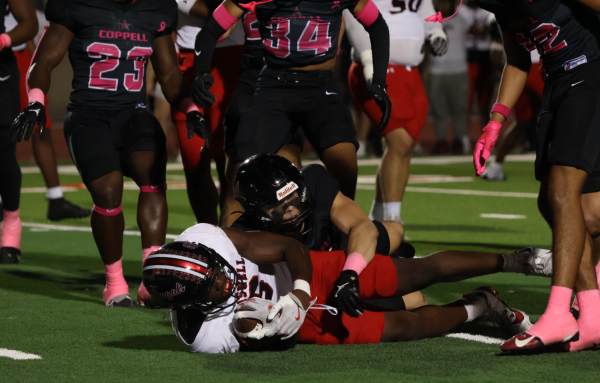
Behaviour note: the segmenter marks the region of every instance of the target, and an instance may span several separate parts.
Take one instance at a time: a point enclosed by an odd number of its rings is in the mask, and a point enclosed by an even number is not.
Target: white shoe
[[[552,258],[552,252],[549,250],[531,247],[528,247],[515,252],[511,254],[504,254],[507,264],[510,263],[510,269],[508,266],[506,271],[520,273],[527,275],[531,275],[547,277],[551,277],[553,273]]]
[[[482,179],[490,181],[505,181],[507,176],[503,173],[502,164],[496,162],[492,162],[485,172],[481,177]]]
[[[507,303],[500,299],[498,293],[489,286],[483,286],[468,294],[466,294],[462,297],[469,299],[470,295],[472,300],[474,295],[482,296],[485,300],[487,305],[487,309],[479,319],[492,322],[498,325],[510,335],[515,335],[523,332],[529,329],[532,325],[527,314],[525,312],[510,307]]]

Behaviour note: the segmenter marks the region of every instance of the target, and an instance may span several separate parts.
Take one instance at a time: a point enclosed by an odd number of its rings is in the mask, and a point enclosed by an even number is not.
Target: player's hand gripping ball
[[[216,100],[216,98],[209,90],[214,83],[214,77],[209,73],[204,73],[198,75],[192,85],[191,90],[191,96],[194,103],[199,107],[204,109],[213,105]]]
[[[290,293],[280,298],[276,305],[270,310],[268,317],[269,320],[274,320],[277,316],[281,316],[276,322],[274,326],[267,330],[265,334],[266,337],[277,335],[282,336],[282,341],[291,338],[300,328],[305,318],[307,310],[304,309],[301,302],[298,297],[292,293]]]
[[[19,114],[10,126],[10,139],[13,141],[21,142],[23,138],[27,141],[31,136],[36,125],[40,125],[39,136],[41,138],[45,128],[46,122],[46,114],[44,105],[41,103],[36,101],[31,103],[23,109],[23,112]]]
[[[209,125],[203,116],[199,111],[191,111],[186,114],[186,121],[187,135],[188,139],[193,139],[194,133],[201,138],[205,140],[205,144],[202,148],[202,153],[206,150],[210,150],[210,142],[211,134]]]
[[[270,300],[255,297],[244,300],[238,303],[234,311],[234,315],[232,324],[234,331],[240,338],[244,339],[259,340],[263,338],[269,329],[272,329],[277,321],[278,317],[273,320],[268,319],[269,312],[276,304]]]
[[[382,84],[375,82],[368,83],[368,88],[374,99],[376,103],[380,109],[382,113],[382,117],[379,126],[380,132],[384,131],[389,121],[391,116],[391,112],[392,104],[388,96],[386,90],[388,85]]]

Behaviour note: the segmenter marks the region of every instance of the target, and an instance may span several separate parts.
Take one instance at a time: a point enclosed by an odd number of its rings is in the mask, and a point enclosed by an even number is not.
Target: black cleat
[[[0,264],[17,264],[20,262],[20,258],[21,252],[19,249],[12,247],[3,247],[1,248],[0,249]]]
[[[56,221],[64,219],[77,218],[82,218],[87,217],[91,215],[91,210],[85,209],[70,202],[63,198],[53,199],[49,200],[48,210],[47,214],[47,218],[51,221]]]

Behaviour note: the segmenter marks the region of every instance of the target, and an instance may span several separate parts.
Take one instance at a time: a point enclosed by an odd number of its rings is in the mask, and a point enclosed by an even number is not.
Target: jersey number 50
[[[88,86],[91,89],[96,89],[114,91],[118,89],[119,80],[117,79],[103,77],[104,73],[115,70],[120,64],[121,51],[116,45],[96,42],[87,47],[88,57],[95,59],[102,59],[93,63],[90,68],[90,74]],[[133,61],[135,73],[126,73],[123,80],[126,91],[138,92],[142,89],[145,77],[145,64],[148,58],[152,53],[152,49],[145,47],[134,47],[127,52],[126,60]]]

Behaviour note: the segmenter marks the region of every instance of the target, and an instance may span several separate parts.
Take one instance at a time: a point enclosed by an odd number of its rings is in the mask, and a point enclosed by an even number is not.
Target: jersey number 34
[[[115,44],[100,43],[96,42],[91,44],[87,47],[88,57],[100,60],[93,63],[90,67],[90,73],[88,87],[94,89],[116,91],[119,84],[119,79],[104,77],[106,73],[114,70],[120,65],[121,59],[121,51]],[[152,53],[152,49],[147,47],[134,47],[129,50],[124,58],[128,61],[133,61],[134,67],[134,73],[125,73],[123,80],[123,84],[127,91],[138,92],[142,89],[145,78],[145,63]]]

